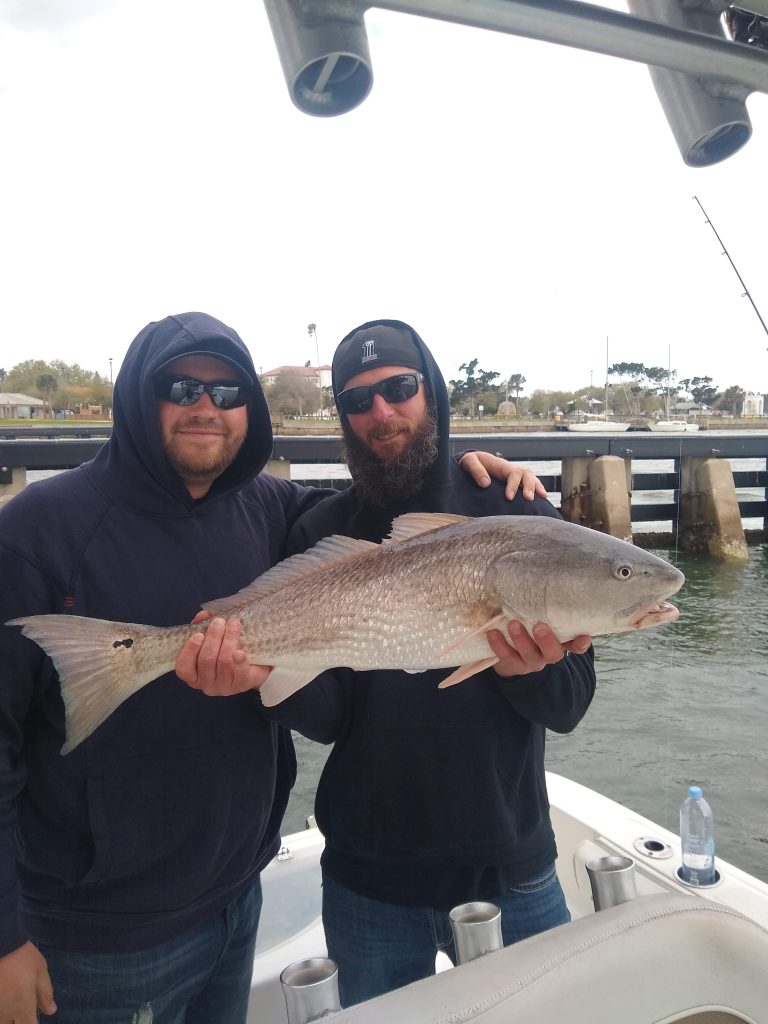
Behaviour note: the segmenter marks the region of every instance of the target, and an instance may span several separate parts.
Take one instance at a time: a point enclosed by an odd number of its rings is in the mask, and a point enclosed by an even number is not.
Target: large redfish
[[[613,537],[551,517],[499,516],[476,519],[440,514],[408,514],[395,520],[391,537],[381,544],[333,536],[306,552],[278,564],[239,593],[203,606],[214,614],[241,618],[241,642],[252,663],[275,666],[260,692],[264,705],[274,705],[329,668],[426,670],[459,666],[440,685],[445,686],[466,678],[496,662],[484,634],[516,618],[530,630],[535,622],[547,622],[562,642],[581,634],[607,634],[675,621],[679,611],[665,601],[683,585],[684,575],[664,559]],[[170,669],[187,638],[206,624],[158,627],[64,615],[41,615],[11,620],[50,655],[59,675],[66,712],[67,740],[62,752],[70,752],[134,692]]]

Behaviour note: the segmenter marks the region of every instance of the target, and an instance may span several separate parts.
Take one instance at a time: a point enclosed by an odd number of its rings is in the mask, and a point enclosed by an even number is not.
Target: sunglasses
[[[215,406],[220,409],[227,410],[245,406],[250,393],[246,386],[234,381],[219,381],[206,383],[193,378],[157,377],[154,382],[155,393],[156,397],[180,406],[195,405],[206,392]]]
[[[423,374],[418,372],[393,375],[371,385],[353,387],[340,392],[335,400],[339,412],[349,415],[367,412],[372,408],[374,395],[379,394],[387,403],[394,404],[406,401],[414,397],[418,392],[420,383],[424,380]]]

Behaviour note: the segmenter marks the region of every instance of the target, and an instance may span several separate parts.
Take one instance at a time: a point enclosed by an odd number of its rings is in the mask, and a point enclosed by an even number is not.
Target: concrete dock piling
[[[678,525],[678,540],[680,549],[707,554],[725,561],[748,561],[748,550],[730,465],[724,459],[712,458],[685,457],[681,462],[680,511]]]

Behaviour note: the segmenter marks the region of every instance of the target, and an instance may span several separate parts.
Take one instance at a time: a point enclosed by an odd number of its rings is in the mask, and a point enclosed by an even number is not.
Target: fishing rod
[[[743,296],[748,298],[765,332],[768,336],[768,328],[734,262],[711,220],[708,216],[697,196],[693,196],[704,215],[706,221],[712,229],[722,249],[723,254],[727,257],[743,289]]]

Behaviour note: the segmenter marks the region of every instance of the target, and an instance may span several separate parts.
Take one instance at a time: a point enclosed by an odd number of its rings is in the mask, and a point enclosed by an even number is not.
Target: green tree
[[[553,416],[558,412],[563,413],[568,405],[575,400],[575,395],[571,392],[536,389],[528,401],[528,410],[531,415],[540,418]]]
[[[691,395],[692,400],[701,405],[712,405],[718,396],[717,388],[713,386],[713,379],[710,377],[695,377],[683,379],[679,383],[679,388]]]
[[[35,391],[37,378],[44,374],[55,374],[55,370],[42,360],[27,360],[12,367],[8,372],[6,380],[6,386],[9,391],[31,395]]]
[[[668,371],[661,367],[646,367],[643,363],[625,362],[618,362],[609,367],[607,372],[609,376],[619,376],[619,394],[624,396],[627,412],[632,416],[640,416],[641,410],[648,411],[648,400],[651,396],[660,394],[666,387]],[[657,403],[652,403],[657,407]]]
[[[36,381],[36,387],[38,391],[46,400],[49,414],[52,415],[51,402],[51,394],[58,389],[58,380],[51,374],[47,373],[39,376]]]
[[[321,398],[320,389],[305,378],[297,374],[283,373],[278,376],[274,383],[268,386],[266,390],[266,396],[269,407],[272,414],[277,413],[284,415],[295,415],[302,417],[307,413],[314,413],[320,408]]]
[[[465,378],[448,381],[451,388],[451,408],[457,411],[474,417],[480,394],[492,389],[494,379],[500,376],[499,372],[493,371],[476,370],[480,361],[476,358],[471,361],[460,366],[459,370],[464,372]]]
[[[476,397],[478,407],[482,406],[484,416],[491,415],[495,415],[498,411],[500,403],[503,397],[497,388],[494,388],[479,392]]]
[[[333,393],[333,389],[331,385],[328,385],[320,388],[321,398],[321,410],[325,413],[327,409],[331,416],[335,414],[335,403]]]
[[[55,410],[65,409],[79,410],[81,406],[91,404],[100,405],[107,409],[112,405],[112,391],[109,380],[97,372],[84,369],[77,364],[69,365],[60,360],[53,360],[49,363],[39,360],[27,360],[15,365],[7,374],[6,390],[31,395],[40,390],[37,383],[41,376],[52,376],[57,382],[56,398],[51,401]]]
[[[718,409],[736,416],[740,416],[743,411],[746,393],[742,388],[737,385],[732,385],[726,389],[714,402],[714,407]]]
[[[0,383],[4,382],[6,378],[6,371],[4,368],[0,368]]]
[[[519,394],[526,382],[526,378],[522,375],[518,373],[517,374],[513,374],[508,378],[507,387],[515,393],[516,416],[519,418],[520,413]]]

